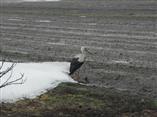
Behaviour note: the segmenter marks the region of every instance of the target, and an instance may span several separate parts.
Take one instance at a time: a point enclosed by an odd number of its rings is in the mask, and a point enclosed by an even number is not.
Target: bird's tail
[[[72,75],[72,73],[69,73],[69,75]]]
[[[69,72],[65,71],[63,71],[63,73],[67,74],[71,74]]]

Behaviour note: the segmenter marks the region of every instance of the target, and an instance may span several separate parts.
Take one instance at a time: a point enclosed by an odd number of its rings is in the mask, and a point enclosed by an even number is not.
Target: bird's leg
[[[72,78],[72,79],[76,80],[74,81],[79,81],[80,77],[79,76],[79,72],[77,71],[71,76]]]
[[[79,71],[78,71],[74,73],[76,74],[75,75],[73,79],[77,81],[81,80],[80,79],[79,75]]]
[[[80,79],[79,70],[78,73],[78,77],[77,75],[78,79],[77,81],[81,80]]]
[[[85,83],[89,83],[88,77],[85,77]]]

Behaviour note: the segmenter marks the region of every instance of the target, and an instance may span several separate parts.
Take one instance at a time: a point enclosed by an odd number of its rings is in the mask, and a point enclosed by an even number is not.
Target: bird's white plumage
[[[78,69],[82,66],[86,59],[86,52],[88,52],[87,48],[83,47],[81,47],[81,53],[74,56],[74,57],[71,62],[70,67],[70,71],[69,75],[71,75]]]
[[[85,54],[78,54],[74,57],[79,59],[77,60],[80,62],[84,62],[85,60]]]
[[[86,57],[86,48],[85,47],[81,47],[81,53],[76,55],[74,58],[78,58],[78,62],[84,62]]]

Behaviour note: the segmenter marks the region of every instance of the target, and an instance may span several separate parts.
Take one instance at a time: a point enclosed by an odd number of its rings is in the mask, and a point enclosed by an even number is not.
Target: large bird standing
[[[70,66],[70,71],[69,75],[71,75],[78,69],[82,66],[85,61],[86,57],[86,53],[87,51],[88,53],[87,48],[83,47],[81,47],[81,54],[76,55],[72,60]]]

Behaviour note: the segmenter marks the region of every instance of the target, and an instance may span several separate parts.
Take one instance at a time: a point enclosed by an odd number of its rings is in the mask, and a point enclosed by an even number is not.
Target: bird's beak
[[[86,49],[87,53],[92,54],[94,54],[88,50],[87,51]]]

